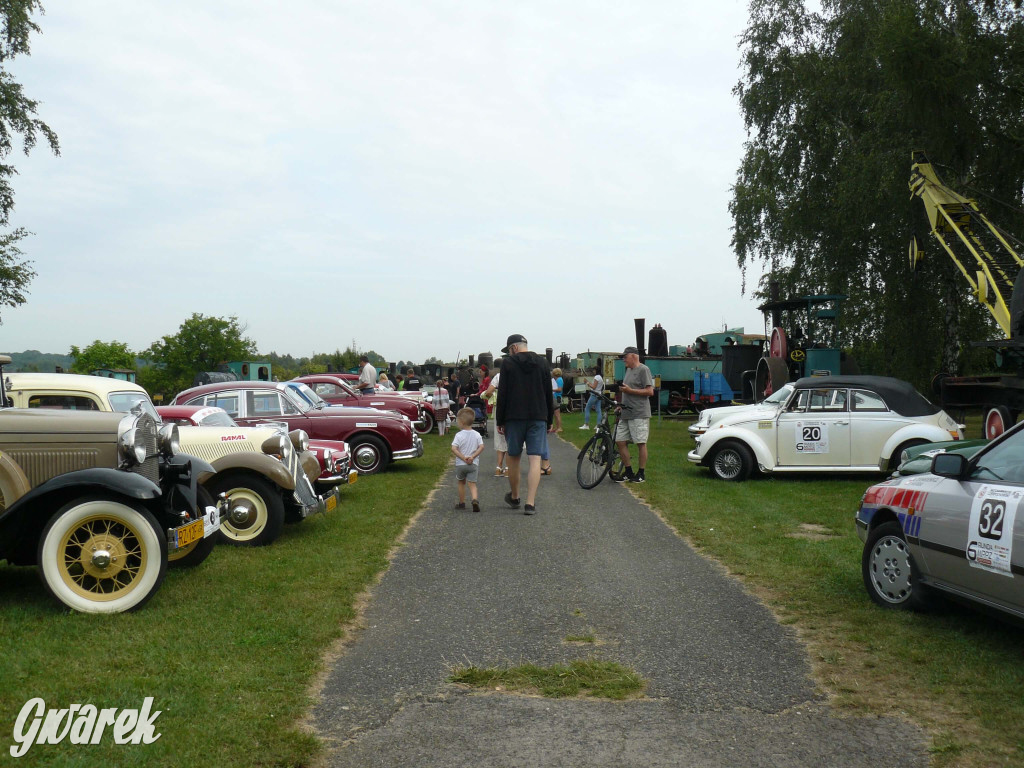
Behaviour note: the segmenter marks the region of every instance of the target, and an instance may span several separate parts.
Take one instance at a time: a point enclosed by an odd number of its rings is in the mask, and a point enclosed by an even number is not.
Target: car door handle
[[[849,421],[838,421],[834,423],[838,426],[844,426],[849,425]]]

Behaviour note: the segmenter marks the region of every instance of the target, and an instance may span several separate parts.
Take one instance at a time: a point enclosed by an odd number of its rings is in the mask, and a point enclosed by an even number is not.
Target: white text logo
[[[99,744],[107,725],[112,728],[114,744],[151,744],[161,737],[161,733],[154,733],[154,722],[162,711],[152,712],[153,697],[146,697],[141,710],[125,708],[119,711],[115,708],[98,709],[92,704],[81,705],[73,704],[67,709],[46,709],[44,698],[29,699],[22,708],[14,725],[13,737],[16,744],[10,747],[10,754],[14,757],[22,757],[33,744],[57,744],[67,737],[72,744]]]

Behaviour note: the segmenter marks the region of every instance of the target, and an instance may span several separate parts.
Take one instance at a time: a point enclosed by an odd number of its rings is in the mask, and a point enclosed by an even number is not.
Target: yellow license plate
[[[326,500],[326,511],[330,512],[336,508],[337,504],[337,499],[336,494],[331,494]]]
[[[348,484],[353,484],[357,481],[358,477],[358,473],[353,471],[349,473]]]
[[[204,520],[200,519],[179,528],[175,531],[176,547],[179,548],[184,547],[196,541],[201,540],[204,536]]]

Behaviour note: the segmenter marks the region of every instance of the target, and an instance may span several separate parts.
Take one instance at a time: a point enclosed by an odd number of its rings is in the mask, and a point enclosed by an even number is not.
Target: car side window
[[[223,409],[230,415],[234,417],[239,415],[239,399],[237,391],[229,393],[217,393],[206,397],[205,402],[206,405],[218,407]]]
[[[801,390],[793,397],[788,406],[787,410],[791,412],[802,412],[807,409],[811,394],[810,390]]]
[[[282,415],[282,410],[279,396],[276,391],[249,391],[247,394],[247,414],[249,418],[256,418]]]
[[[887,412],[888,409],[883,399],[878,395],[872,392],[861,390],[854,390],[852,394],[853,410],[859,412]]]
[[[99,406],[91,399],[84,396],[60,395],[32,395],[28,402],[28,408],[87,411],[99,411]]]
[[[808,410],[811,412],[846,412],[847,395],[845,389],[817,389],[815,390],[810,390],[810,400]]]

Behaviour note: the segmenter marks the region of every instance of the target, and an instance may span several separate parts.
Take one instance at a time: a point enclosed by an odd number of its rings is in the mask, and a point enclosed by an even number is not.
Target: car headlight
[[[160,429],[158,433],[158,448],[162,455],[169,457],[177,454],[180,450],[180,442],[178,426],[175,424],[164,424]]]
[[[290,443],[289,438],[281,434],[277,434],[264,441],[260,449],[265,453],[272,455],[286,456],[290,450]]]
[[[303,430],[297,429],[291,431],[288,435],[292,445],[297,451],[302,452],[308,450],[309,444],[309,435]]]
[[[141,465],[146,459],[146,449],[144,437],[142,430],[137,427],[134,427],[125,431],[119,438],[119,448],[122,460],[130,466]]]

